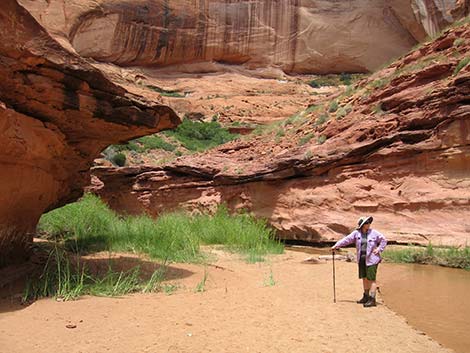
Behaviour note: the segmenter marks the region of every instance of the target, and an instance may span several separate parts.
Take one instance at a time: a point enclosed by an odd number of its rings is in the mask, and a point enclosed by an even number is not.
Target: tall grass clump
[[[84,293],[86,277],[84,270],[78,267],[73,265],[64,251],[55,245],[49,252],[48,256],[42,271],[36,278],[30,278],[27,282],[23,297],[23,301],[45,297],[49,297],[53,296],[65,300],[75,299]]]
[[[39,224],[39,231],[50,239],[54,239],[60,238],[64,240],[69,250],[73,250],[78,253],[82,253],[105,250],[111,250],[111,236],[113,228],[121,222],[118,216],[108,208],[106,204],[97,197],[91,194],[86,194],[81,200],[45,214],[41,218]]]
[[[275,240],[275,235],[273,230],[269,228],[264,220],[257,219],[247,214],[230,215],[228,209],[222,205],[213,216],[209,215],[200,215],[193,218],[192,223],[194,232],[201,240],[201,244],[210,245],[222,244],[230,251],[240,253],[246,256],[248,261],[254,258],[254,253],[262,260],[264,255],[271,254],[279,254],[283,252],[284,247],[279,241]]]
[[[140,268],[136,267],[129,271],[125,272],[124,271],[116,272],[110,267],[104,276],[88,276],[88,279],[85,293],[96,296],[103,296],[108,297],[125,295],[133,292],[140,291],[141,287],[146,288],[148,287],[155,288],[155,286],[152,279],[146,283],[142,283],[139,277],[140,273]]]
[[[430,264],[444,266],[446,267],[459,268],[470,270],[470,247],[467,246],[462,248],[450,247],[436,247],[430,244],[426,247],[409,246],[409,247],[398,249],[393,248],[385,250],[383,254],[384,259],[391,262],[400,263],[409,263]]]
[[[56,242],[47,252],[48,256],[40,273],[33,274],[28,280],[22,298],[24,302],[34,300],[45,297],[53,297],[63,301],[74,300],[83,295],[106,296],[120,296],[135,292],[153,292],[160,291],[162,280],[163,282],[166,265],[159,267],[148,280],[141,278],[140,268],[136,267],[129,271],[114,271],[110,265],[107,272],[103,274],[90,272],[85,265],[81,263],[76,256],[71,256],[59,245]]]
[[[454,71],[454,76],[456,75],[465,67],[470,63],[470,57],[465,57],[467,58],[462,59],[457,65]]]
[[[220,207],[214,215],[203,214],[194,216],[181,212],[166,213],[155,219],[145,216],[137,216],[119,217],[104,204],[98,197],[88,194],[83,197],[81,201],[50,212],[41,218],[39,227],[42,233],[51,239],[63,241],[67,249],[79,253],[84,253],[104,250],[129,252],[148,255],[152,258],[175,262],[200,262],[206,259],[200,249],[201,245],[219,244],[224,246],[230,251],[237,252],[249,257],[252,253],[261,258],[268,253],[283,253],[283,245],[275,239],[273,230],[268,227],[266,222],[245,214],[231,215],[225,207]]]

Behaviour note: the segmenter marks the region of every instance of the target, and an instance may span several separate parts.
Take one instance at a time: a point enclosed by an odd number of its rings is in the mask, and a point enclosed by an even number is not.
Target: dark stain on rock
[[[64,88],[63,92],[64,94],[64,98],[62,106],[62,110],[80,110],[80,99],[77,91],[81,88],[82,81],[71,76],[65,75],[62,81]]]
[[[169,33],[170,15],[171,13],[168,0],[165,0],[165,2],[163,6],[163,16],[162,21],[163,21],[162,25],[163,29],[160,34],[157,45],[156,50],[156,58],[161,58],[162,54],[164,48],[168,47],[169,37]]]

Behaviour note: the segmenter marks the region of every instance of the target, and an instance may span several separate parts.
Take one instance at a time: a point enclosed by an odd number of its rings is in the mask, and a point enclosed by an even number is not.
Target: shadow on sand
[[[131,254],[120,254],[105,252],[101,252],[93,254],[85,255],[74,259],[86,268],[89,275],[99,278],[110,271],[127,273],[139,267],[139,276],[142,281],[149,280],[154,272],[165,267],[164,276],[164,281],[172,281],[189,277],[195,273],[193,272],[176,266],[166,265]],[[22,299],[26,284],[30,277],[41,273],[45,264],[45,259],[34,256],[28,262],[20,265],[7,267],[0,270],[0,320],[2,314],[16,311],[24,309],[34,302],[23,303]]]

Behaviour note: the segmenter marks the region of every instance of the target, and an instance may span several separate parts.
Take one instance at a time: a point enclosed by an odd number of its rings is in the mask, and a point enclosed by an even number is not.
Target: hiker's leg
[[[376,294],[377,285],[375,280],[371,281],[369,281],[370,285],[370,296],[375,298]]]
[[[374,265],[367,267],[367,278],[369,283],[370,295],[371,297],[375,298],[377,286],[376,281],[376,277],[377,273],[378,265]]]
[[[364,302],[364,307],[375,307],[376,305],[376,288],[377,290],[376,279],[377,269],[378,265],[367,266],[367,275],[369,290],[370,288],[369,295],[369,299],[365,304]]]
[[[363,278],[363,283],[364,293],[368,295],[371,287],[371,281],[367,280],[367,278]]]

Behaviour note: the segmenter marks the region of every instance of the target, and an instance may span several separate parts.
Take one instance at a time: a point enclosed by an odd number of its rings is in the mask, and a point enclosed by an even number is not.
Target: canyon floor
[[[286,250],[285,254],[270,257],[265,263],[247,264],[237,256],[213,249],[216,260],[210,265],[171,264],[169,271],[168,288],[178,288],[172,293],[140,294],[117,298],[85,297],[77,301],[59,302],[52,299],[40,300],[27,307],[17,305],[11,299],[0,301],[0,331],[1,351],[13,353],[30,352],[192,352],[378,352],[450,352],[432,339],[408,325],[404,319],[387,308],[379,296],[379,307],[366,309],[354,302],[362,292],[354,263],[336,262],[337,304],[333,303],[331,262],[315,264],[302,262],[310,255]],[[120,257],[123,266],[136,262],[125,254]],[[207,273],[203,292],[195,291]]]

